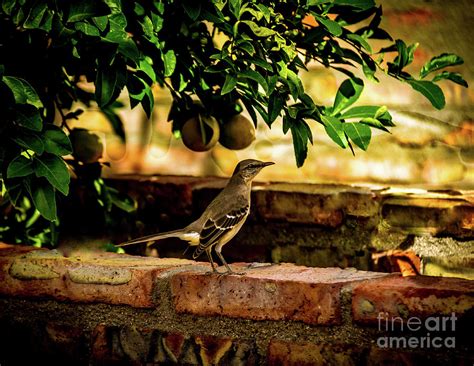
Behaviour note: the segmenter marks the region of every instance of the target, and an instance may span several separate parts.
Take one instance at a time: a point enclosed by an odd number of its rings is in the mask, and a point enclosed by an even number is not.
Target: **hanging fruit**
[[[210,150],[217,142],[219,140],[220,132],[219,124],[215,118],[211,116],[206,116],[202,114],[197,114],[197,115],[188,119],[183,125],[181,132],[183,142],[186,147],[194,151],[201,152]]]
[[[225,147],[232,150],[239,150],[247,148],[255,140],[256,136],[255,128],[253,123],[247,118],[241,114],[236,114],[226,121],[221,128],[221,132],[219,142]]]
[[[70,133],[69,137],[73,150],[72,155],[79,161],[86,164],[95,163],[102,157],[104,148],[102,143],[98,135],[92,133],[88,130],[80,128],[74,128]]]

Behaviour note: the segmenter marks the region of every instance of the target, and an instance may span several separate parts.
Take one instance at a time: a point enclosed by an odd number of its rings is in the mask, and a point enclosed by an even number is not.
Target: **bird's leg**
[[[216,246],[215,252],[227,270],[228,271],[221,274],[232,274],[243,275],[246,273],[244,272],[234,272],[229,265],[228,265],[223,256],[221,253],[221,248],[220,246]]]
[[[209,249],[206,249],[206,253],[208,257],[210,263],[212,267],[212,272],[208,272],[211,273],[220,273],[216,268],[213,260],[211,252],[211,248],[207,248]]]

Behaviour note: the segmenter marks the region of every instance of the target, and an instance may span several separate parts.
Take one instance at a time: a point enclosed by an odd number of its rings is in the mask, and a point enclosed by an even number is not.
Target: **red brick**
[[[233,343],[231,338],[221,338],[206,336],[199,336],[195,338],[196,345],[197,343],[200,347],[200,355],[203,365],[215,365],[219,363],[224,356],[228,353],[231,348]]]
[[[244,340],[227,337],[219,337],[202,335],[194,337],[194,341],[199,347],[199,364],[206,365],[254,365],[258,364],[257,360],[258,356],[255,341]]]
[[[425,317],[437,314],[450,314],[454,312],[458,317],[471,310],[474,306],[474,281],[452,278],[446,278],[423,276],[403,277],[396,275],[364,282],[355,286],[353,290],[352,309],[354,320],[364,323],[374,323],[378,321],[377,317],[382,313],[388,317],[399,317],[406,318],[412,316]]]
[[[387,198],[384,202],[382,209],[382,217],[388,225],[402,232],[418,235],[422,233],[427,234],[436,235],[443,234],[458,237],[465,237],[469,238],[473,236],[473,231],[470,222],[474,213],[474,205],[466,200],[461,198],[441,198],[415,197],[411,198],[402,196],[398,197]]]
[[[38,248],[31,246],[13,245],[0,242],[0,257],[7,257],[11,255],[14,255],[26,253],[37,250],[45,250],[47,249]]]
[[[171,358],[173,362],[177,363],[183,351],[185,344],[189,337],[187,337],[180,333],[169,333],[162,336],[162,345],[164,350],[169,358]]]
[[[331,365],[346,365],[363,364],[359,361],[363,360],[364,349],[359,346],[348,344],[322,343],[297,342],[292,342],[277,340],[271,340],[268,347],[267,354],[267,363],[269,366],[278,365],[296,365],[300,366]]]
[[[220,276],[194,272],[183,272],[174,275],[171,280],[171,288],[176,311],[207,316],[220,315],[258,320],[268,319],[277,320],[296,320],[311,324],[341,324],[341,313],[340,292],[342,287],[355,281],[378,277],[385,275],[353,270],[342,270],[338,268],[310,268],[286,264],[246,269],[246,274],[242,276],[236,275]],[[245,269],[244,265],[233,266],[238,270]]]
[[[110,359],[112,356],[110,350],[109,341],[109,337],[107,337],[107,326],[104,324],[98,324],[94,329],[92,333],[91,342],[91,356],[93,360],[100,360],[102,361]]]
[[[377,214],[379,205],[376,195],[367,189],[331,185],[285,184],[272,184],[270,187],[256,190],[254,194],[254,205],[259,216],[265,220],[274,220],[312,224],[316,224],[333,228],[341,225],[345,215],[350,215],[364,217],[369,217]]]
[[[272,220],[292,222],[316,224],[325,226],[334,227],[341,225],[343,218],[343,213],[340,208],[335,206],[332,201],[331,196],[324,196],[299,192],[271,191],[263,190],[256,192],[254,203],[259,216],[265,220]]]
[[[51,298],[59,300],[92,303],[96,302],[114,304],[123,304],[138,307],[153,307],[157,305],[155,297],[155,282],[160,273],[177,266],[189,264],[195,262],[178,259],[164,259],[137,257],[125,255],[118,255],[93,259],[94,258],[63,257],[56,251],[30,251],[26,255],[23,247],[18,246],[16,252],[10,251],[8,255],[0,257],[0,295],[33,298]]]

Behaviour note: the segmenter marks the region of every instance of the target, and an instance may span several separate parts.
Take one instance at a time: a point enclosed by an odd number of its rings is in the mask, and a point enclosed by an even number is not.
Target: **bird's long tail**
[[[190,233],[182,229],[171,231],[162,233],[145,236],[128,241],[115,246],[120,247],[131,245],[147,242],[149,246],[155,241],[167,238],[173,237],[177,237],[184,240],[188,240],[187,237]]]

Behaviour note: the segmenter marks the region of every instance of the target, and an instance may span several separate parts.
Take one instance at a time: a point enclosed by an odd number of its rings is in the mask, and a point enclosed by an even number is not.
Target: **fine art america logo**
[[[404,319],[400,317],[393,317],[383,312],[378,314],[378,330],[390,334],[378,337],[377,342],[377,346],[381,348],[409,348],[413,349],[420,348],[426,349],[433,348],[437,349],[442,348],[455,348],[456,339],[453,335],[456,329],[456,320],[458,319],[454,312],[450,315],[440,316],[431,316],[424,319],[417,317],[411,317]],[[411,332],[409,336],[401,335],[400,332]]]

